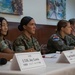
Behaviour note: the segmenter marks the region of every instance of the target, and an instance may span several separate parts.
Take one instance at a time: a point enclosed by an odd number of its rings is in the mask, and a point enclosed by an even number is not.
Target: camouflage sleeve
[[[75,46],[75,41],[72,37],[68,36],[68,40],[69,40],[71,46]]]
[[[50,43],[52,44],[55,49],[56,47],[56,50],[61,51],[74,49],[74,46],[70,46],[65,44],[63,40],[58,37],[51,37],[48,42],[48,47]]]
[[[36,44],[37,48],[36,46],[36,51],[40,51],[41,49],[40,45],[39,44],[37,40]]]
[[[7,43],[6,45],[3,39],[0,43],[0,49],[1,53],[4,49],[8,48]]]
[[[41,48],[38,41],[36,41],[38,40],[34,38],[34,42],[35,48],[36,51],[40,51],[41,49]]]
[[[9,49],[13,50],[13,43],[7,39],[4,40],[4,41],[7,45],[9,48]]]
[[[25,47],[22,41],[20,40],[22,39],[18,39],[14,41],[13,44],[13,48],[15,52],[21,52],[25,51]]]

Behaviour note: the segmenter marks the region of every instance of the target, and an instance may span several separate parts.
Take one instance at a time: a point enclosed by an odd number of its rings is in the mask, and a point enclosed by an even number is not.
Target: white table
[[[44,58],[45,62],[47,67],[44,67],[36,69],[28,70],[20,72],[22,71],[11,71],[10,68],[11,62],[8,62],[6,65],[0,66],[0,75],[75,75],[75,64],[68,64],[60,63],[56,63],[56,61],[57,61],[59,56],[61,55],[59,54],[47,54],[49,55],[46,55],[47,58]],[[53,58],[49,58],[50,57],[54,57],[53,56],[55,57]],[[57,55],[55,56],[54,56],[54,55]]]

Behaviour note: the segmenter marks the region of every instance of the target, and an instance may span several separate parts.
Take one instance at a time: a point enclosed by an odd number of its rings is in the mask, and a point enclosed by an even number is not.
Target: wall
[[[11,15],[4,14],[0,14],[0,16],[4,16],[8,21],[13,22],[19,22],[23,16],[28,15],[32,16],[35,20],[37,24],[43,24],[52,25],[56,25],[58,21],[59,20],[51,20],[46,18],[46,0],[23,0],[23,15],[19,16]],[[67,4],[66,9],[66,18],[67,20],[73,17],[75,17],[75,9],[74,11],[75,7],[75,0],[66,0]]]
[[[47,44],[48,40],[53,33],[55,33],[56,26],[46,25],[37,24],[36,27],[37,25],[36,32],[33,36],[37,39],[40,45],[43,44]],[[6,35],[6,38],[13,42],[21,33],[18,29],[17,26],[18,28],[19,23],[11,22],[9,22],[10,26],[9,24],[9,33],[7,37]],[[12,34],[12,35],[11,36],[11,34]]]

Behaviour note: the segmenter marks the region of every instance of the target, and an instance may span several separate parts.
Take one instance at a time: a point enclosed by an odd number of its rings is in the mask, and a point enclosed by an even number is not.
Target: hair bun
[[[20,22],[20,26],[19,24],[18,28],[21,32],[22,30],[23,32],[23,25],[27,25],[33,18],[29,16],[26,16],[22,18]]]
[[[18,29],[21,31],[23,31],[23,27],[20,25],[19,24]]]

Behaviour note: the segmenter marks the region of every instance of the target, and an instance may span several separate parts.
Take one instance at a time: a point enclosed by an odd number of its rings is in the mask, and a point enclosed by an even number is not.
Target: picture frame
[[[57,20],[66,19],[66,0],[46,0],[46,13],[47,19],[56,19]]]
[[[22,10],[23,12],[22,1],[23,0],[0,0],[0,13],[5,14],[20,15],[24,14],[23,13]]]

